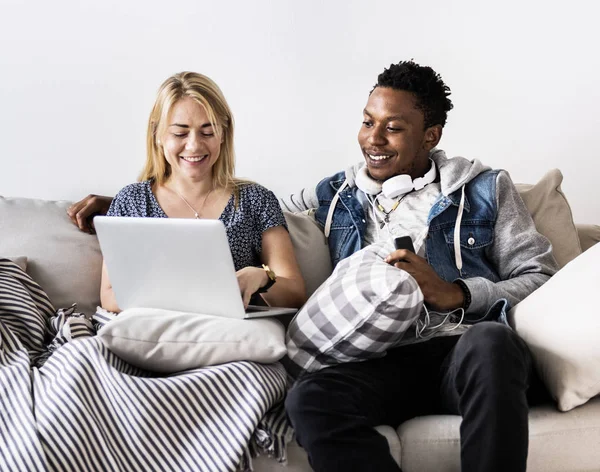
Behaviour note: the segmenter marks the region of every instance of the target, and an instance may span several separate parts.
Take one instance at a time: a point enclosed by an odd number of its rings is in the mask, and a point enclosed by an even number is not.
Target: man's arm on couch
[[[311,209],[319,207],[316,191],[316,187],[309,187],[303,189],[299,192],[292,194],[287,197],[278,199],[282,210],[295,213],[299,213]]]
[[[108,196],[100,196],[91,194],[70,206],[67,210],[67,214],[75,225],[79,227],[80,230],[93,234],[95,233],[92,220],[93,216],[100,215],[105,215],[108,211],[113,198]]]

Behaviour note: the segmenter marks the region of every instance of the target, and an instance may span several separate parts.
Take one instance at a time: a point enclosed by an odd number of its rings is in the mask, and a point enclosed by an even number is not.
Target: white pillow
[[[422,311],[423,295],[415,279],[406,272],[387,264],[383,259],[395,249],[390,242],[371,244],[339,262],[333,273],[317,290],[301,309],[289,325],[286,338],[288,353],[285,365],[295,374],[299,370],[313,371],[344,362],[356,362],[384,356],[387,350],[398,345],[406,331]]]
[[[549,281],[512,309],[508,314],[510,323],[529,346],[539,373],[550,392],[557,401],[560,411],[567,411],[583,404],[600,393],[600,312],[596,295],[600,286],[600,244],[596,244],[556,273]]]
[[[284,328],[276,319],[260,319],[244,320],[147,308],[133,308],[124,311],[98,331],[98,335],[108,349],[132,365],[151,371],[169,373],[201,367],[245,360],[263,363],[273,363],[285,355]]]

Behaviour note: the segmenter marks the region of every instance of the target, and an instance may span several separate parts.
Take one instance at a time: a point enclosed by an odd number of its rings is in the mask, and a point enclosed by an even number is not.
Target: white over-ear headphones
[[[405,194],[413,190],[419,190],[435,180],[437,176],[436,166],[430,158],[431,165],[430,169],[422,176],[413,180],[408,174],[399,175],[392,177],[381,183],[368,175],[366,165],[360,168],[356,176],[355,182],[357,187],[365,193],[369,195],[377,195],[381,192],[387,198],[391,199]]]

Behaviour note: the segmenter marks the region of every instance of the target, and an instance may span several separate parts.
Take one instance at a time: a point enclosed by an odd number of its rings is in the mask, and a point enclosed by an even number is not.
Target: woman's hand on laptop
[[[267,272],[261,268],[249,266],[237,271],[236,275],[239,284],[243,302],[244,304],[244,308],[247,308],[250,302],[251,296],[259,290],[259,289],[267,284],[269,279]]]

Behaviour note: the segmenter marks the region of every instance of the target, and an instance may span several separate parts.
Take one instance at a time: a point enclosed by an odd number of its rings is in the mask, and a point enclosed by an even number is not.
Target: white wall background
[[[90,193],[112,194],[135,179],[145,157],[145,124],[159,84],[172,73],[190,69],[207,74],[220,85],[232,107],[237,123],[238,175],[257,180],[280,194],[294,191],[361,159],[356,141],[363,106],[378,74],[392,62],[412,58],[439,71],[451,89],[454,105],[441,145],[450,155],[458,154],[509,170],[516,182],[536,182],[549,168],[560,167],[565,177],[563,188],[570,201],[577,221],[599,223],[600,155],[595,140],[600,123],[600,54],[599,1],[505,0],[491,3],[479,0],[253,1],[213,0],[144,1],[106,0],[0,0],[0,194],[51,199],[78,199]]]

